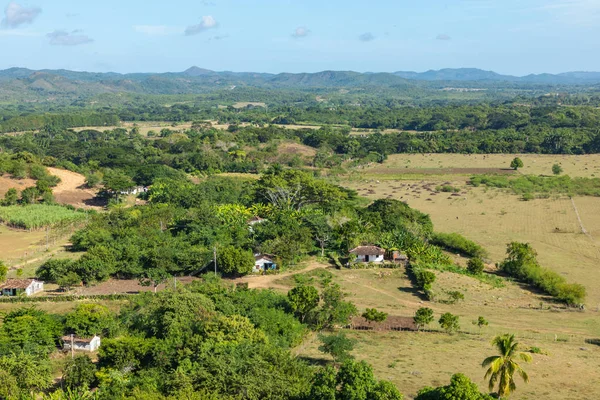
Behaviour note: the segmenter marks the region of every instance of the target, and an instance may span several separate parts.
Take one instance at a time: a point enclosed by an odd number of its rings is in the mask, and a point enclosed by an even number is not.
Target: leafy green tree
[[[450,384],[446,386],[436,388],[428,387],[424,388],[419,391],[415,400],[492,400],[493,398],[487,394],[481,393],[476,384],[472,382],[469,378],[462,374],[459,373],[452,376]]]
[[[479,316],[477,320],[472,322],[475,325],[477,325],[481,333],[481,329],[484,327],[489,325],[489,323],[483,316]]]
[[[113,336],[118,328],[117,322],[113,314],[107,307],[99,304],[80,304],[71,312],[65,315],[65,328],[70,331],[79,336],[86,337],[90,337],[94,335]]]
[[[1,203],[2,206],[9,206],[16,205],[18,201],[18,192],[15,188],[11,188],[5,193],[3,201]]]
[[[425,327],[433,321],[434,317],[434,313],[432,309],[430,308],[419,308],[416,312],[414,317],[413,318],[414,321],[417,327],[417,330],[419,330],[424,327]]]
[[[499,397],[506,397],[516,390],[516,385],[514,379],[514,373],[519,374],[525,383],[529,383],[529,376],[515,360],[519,359],[525,362],[531,362],[532,358],[530,354],[524,353],[518,351],[519,344],[515,340],[515,335],[505,334],[494,338],[492,343],[498,351],[499,355],[491,356],[485,359],[482,363],[482,367],[489,367],[486,372],[484,379],[489,379],[489,389],[491,392],[498,383],[498,393]]]
[[[152,286],[155,293],[156,293],[158,286],[166,281],[170,276],[170,275],[165,269],[161,268],[152,268],[150,269],[146,269],[144,270],[140,279],[140,284],[143,286]]]
[[[246,250],[232,246],[228,246],[218,250],[217,255],[217,261],[218,267],[224,274],[231,275],[246,275],[251,272],[255,262],[254,257],[251,251]]]
[[[60,277],[56,280],[57,285],[61,288],[68,291],[72,287],[80,284],[82,280],[81,279],[78,274],[72,271],[69,271],[64,275]]]
[[[29,354],[42,355],[46,355],[55,349],[58,339],[64,329],[56,317],[45,312],[32,308],[21,308],[10,312],[4,316],[3,323],[0,329],[0,355],[21,351]]]
[[[552,167],[552,171],[554,175],[559,175],[563,172],[563,168],[558,164],[554,164]]]
[[[20,391],[31,395],[40,390],[44,390],[50,387],[52,383],[51,366],[47,358],[41,357],[31,354],[19,352],[14,352],[6,356],[0,357],[0,371],[5,371],[11,378],[9,384],[14,384],[15,380]]]
[[[468,260],[467,265],[467,270],[470,274],[475,275],[479,275],[484,272],[485,265],[482,259],[478,257],[475,257]]]
[[[46,282],[53,283],[57,283],[59,279],[65,276],[70,272],[72,272],[73,264],[72,260],[66,259],[59,259],[51,258],[39,267],[36,271],[36,276],[40,279]]]
[[[75,389],[88,389],[93,386],[93,385],[96,380],[96,367],[88,355],[78,355],[66,363],[63,374],[63,381],[68,389],[74,390]]]
[[[8,266],[7,267],[5,263],[0,260],[0,283],[4,282],[6,280],[9,269]]]
[[[306,316],[318,306],[320,298],[318,290],[315,287],[302,285],[294,288],[289,291],[287,297],[292,309],[299,317],[301,322],[304,322]]]
[[[451,333],[459,329],[460,329],[459,321],[459,317],[450,313],[444,313],[440,318],[438,322],[442,328],[443,329],[448,333]]]
[[[323,343],[319,346],[319,350],[332,356],[334,362],[343,362],[355,358],[350,353],[354,348],[356,341],[347,337],[343,332],[333,335],[319,335],[319,340]]]
[[[510,165],[510,167],[514,169],[514,170],[518,170],[518,168],[522,168],[524,166],[523,161],[519,158],[517,157],[513,159]]]
[[[357,315],[357,310],[354,304],[345,300],[345,295],[338,284],[329,284],[324,289],[321,295],[322,305],[316,316],[315,325],[322,329],[330,329],[337,325],[346,325],[353,316]]]
[[[366,320],[371,321],[378,322],[382,322],[386,320],[388,316],[388,314],[384,312],[381,312],[374,308],[370,309],[371,308],[367,308],[365,312],[362,315]]]
[[[393,400],[401,400],[403,397],[397,389],[394,391],[391,386],[386,384],[380,385],[374,377],[372,369],[370,365],[363,361],[359,362],[355,362],[348,360],[342,364],[337,375],[337,381],[339,388],[337,399],[344,400],[369,400],[379,398]]]
[[[25,204],[35,204],[38,200],[40,196],[40,193],[36,187],[28,187],[21,192],[21,202]]]
[[[332,367],[328,366],[316,372],[312,385],[309,398],[315,400],[337,400],[337,371]]]
[[[104,178],[104,185],[105,189],[117,195],[117,198],[121,192],[125,192],[135,187],[135,184],[131,178],[120,171],[110,170],[105,173]]]

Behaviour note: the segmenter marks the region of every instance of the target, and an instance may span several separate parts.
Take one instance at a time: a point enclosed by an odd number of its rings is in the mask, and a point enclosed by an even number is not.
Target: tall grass
[[[82,212],[69,209],[65,207],[55,205],[35,204],[33,205],[0,207],[0,221],[11,227],[33,230],[55,225],[74,222],[84,219],[87,216]]]

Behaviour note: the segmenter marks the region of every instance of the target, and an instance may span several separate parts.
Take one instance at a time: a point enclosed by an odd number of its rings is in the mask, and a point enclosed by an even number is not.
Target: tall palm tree
[[[515,360],[518,358],[529,363],[532,359],[531,355],[522,352],[518,352],[518,344],[515,340],[514,335],[504,334],[506,335],[497,336],[493,339],[492,343],[498,350],[500,354],[486,358],[482,363],[482,367],[489,367],[485,375],[485,379],[489,379],[489,390],[492,391],[498,382],[499,383],[498,394],[501,398],[507,396],[517,388],[513,377],[516,371],[526,383],[530,382],[527,374],[519,365]]]

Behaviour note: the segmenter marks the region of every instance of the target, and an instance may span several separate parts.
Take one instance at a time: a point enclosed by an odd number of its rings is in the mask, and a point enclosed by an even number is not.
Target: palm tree
[[[509,395],[512,391],[516,390],[516,385],[513,376],[515,372],[519,374],[526,384],[530,381],[527,374],[519,365],[515,360],[518,358],[529,363],[532,359],[531,355],[517,351],[519,345],[515,340],[515,335],[504,334],[506,335],[496,336],[491,343],[498,349],[500,355],[492,356],[485,359],[482,364],[482,367],[489,367],[485,375],[485,379],[489,379],[489,389],[491,392],[499,381],[498,395],[502,398]]]

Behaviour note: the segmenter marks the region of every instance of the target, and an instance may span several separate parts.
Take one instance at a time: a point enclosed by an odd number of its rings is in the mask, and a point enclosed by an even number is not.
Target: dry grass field
[[[478,384],[482,391],[487,392],[487,382],[483,379],[485,371],[480,365],[485,357],[496,354],[487,336],[457,334],[397,332],[367,332],[355,331],[346,333],[358,341],[353,353],[357,359],[366,361],[373,365],[377,378],[391,380],[409,400],[413,398],[420,389],[426,386],[438,386],[447,385],[453,373],[462,372]],[[600,377],[597,373],[599,364],[600,348],[593,346],[583,347],[577,343],[547,342],[526,339],[519,341],[525,350],[534,345],[541,348],[547,355],[534,354],[532,363],[523,366],[530,376],[530,384],[525,384],[517,377],[517,391],[511,395],[511,399],[546,400],[582,400],[597,399],[600,395]],[[299,355],[315,362],[332,360],[317,350],[319,343],[315,336],[298,349]]]

